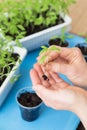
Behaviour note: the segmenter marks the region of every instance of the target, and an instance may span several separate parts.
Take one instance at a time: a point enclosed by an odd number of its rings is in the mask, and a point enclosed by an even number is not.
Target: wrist
[[[74,106],[73,112],[79,117],[83,124],[86,129],[87,129],[87,92],[84,90],[82,90],[81,94],[79,91],[79,97],[77,93],[77,97],[78,96],[76,100],[77,100],[76,103],[75,108]]]

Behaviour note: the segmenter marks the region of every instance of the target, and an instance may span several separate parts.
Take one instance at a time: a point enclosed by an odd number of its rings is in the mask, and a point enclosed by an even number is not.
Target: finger
[[[37,72],[42,84],[46,87],[50,87],[50,85],[48,81],[49,80],[44,80],[43,75],[45,75],[41,67],[37,62],[34,66],[34,68]]]
[[[54,83],[55,88],[59,89],[57,88],[61,87],[59,88],[64,88],[69,86],[69,84],[64,81],[64,80],[60,78],[58,74],[54,72],[50,72],[56,83],[55,85]]]
[[[69,61],[73,58],[75,53],[74,52],[74,48],[69,48],[63,47],[62,49],[61,47],[60,57],[61,57]]]
[[[48,78],[48,80],[51,85],[56,83],[54,79],[48,70],[47,72],[44,66],[42,66],[42,69],[44,73],[45,73]]]
[[[33,70],[30,70],[30,75],[33,85],[41,84],[41,81],[36,70],[35,69],[31,69]]]
[[[56,83],[54,79],[50,73],[46,71],[45,73],[49,80],[49,83],[52,85]]]
[[[69,84],[64,81],[64,80],[59,77],[58,73],[56,73],[51,71],[47,72],[49,71],[45,71],[46,74],[49,79],[49,82],[54,89],[58,89],[58,85],[59,83],[59,87],[64,88],[68,86]],[[44,67],[43,66],[43,68],[44,68]]]
[[[54,59],[55,61],[57,57],[58,59],[59,53],[56,51],[49,51],[45,53],[44,54],[44,55],[40,55],[42,56],[38,57],[38,63],[39,63],[43,65],[48,64],[46,63],[53,61]],[[45,55],[45,58],[42,63],[40,63],[40,60],[43,59],[43,58]]]
[[[72,56],[76,55],[79,56],[80,55],[81,57],[82,54],[80,49],[76,47],[70,48],[65,48],[67,47],[63,48],[62,49],[63,53],[60,55],[68,57],[66,56],[68,55],[72,55]]]
[[[48,63],[46,66],[45,64],[45,69],[49,71],[51,71],[61,73],[67,75],[68,73],[69,71],[70,73],[71,66],[68,64],[61,63],[57,62],[52,62]]]
[[[59,82],[64,81],[59,77],[58,73],[56,73],[51,71],[49,72],[55,81],[57,83],[61,83]]]
[[[64,61],[64,59],[70,62],[70,63],[74,60],[79,58],[77,57],[81,57],[78,59],[83,60],[84,58],[83,57],[80,49],[76,47],[71,48],[61,47],[57,47],[61,49],[60,50],[59,57],[63,58]],[[57,53],[58,53],[58,52],[57,51]]]
[[[56,83],[59,83],[63,81],[63,79],[59,77],[58,73],[50,71],[49,73],[51,74],[54,79]]]

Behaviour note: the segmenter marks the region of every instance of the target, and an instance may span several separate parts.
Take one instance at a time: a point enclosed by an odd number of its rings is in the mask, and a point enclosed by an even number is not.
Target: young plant
[[[62,43],[66,43],[66,39],[69,38],[73,38],[73,36],[69,34],[70,35],[67,35],[65,34],[66,30],[65,26],[63,29],[62,27],[61,34],[61,35],[51,37],[50,40],[56,39],[60,39],[59,42],[60,47],[62,44]]]
[[[10,40],[20,39],[28,35],[30,35],[37,32],[47,28],[53,26],[57,24],[60,24],[64,22],[62,18],[60,16],[60,12],[64,12],[65,15],[68,11],[69,6],[74,3],[75,3],[75,0],[66,0],[68,1],[62,0],[29,0],[23,1],[25,0],[13,0],[15,1],[9,0],[4,0],[4,1],[0,3],[0,27],[2,30],[5,36],[9,37],[12,39]]]
[[[42,55],[43,53],[43,55],[39,61],[40,64],[43,64],[45,60],[46,60],[50,57],[47,55],[46,56],[46,52],[51,51],[57,51],[59,53],[61,50],[57,47],[53,45],[54,46],[49,47],[49,48],[45,46],[41,46],[42,50],[40,51],[39,55]]]
[[[19,56],[16,54],[15,53],[16,57],[16,59],[13,54],[14,52],[14,50],[12,46],[10,45],[8,45],[8,41],[6,39],[0,38],[0,86],[2,84],[5,79],[9,74],[10,72],[13,67],[14,66],[15,66],[17,61],[20,62]]]

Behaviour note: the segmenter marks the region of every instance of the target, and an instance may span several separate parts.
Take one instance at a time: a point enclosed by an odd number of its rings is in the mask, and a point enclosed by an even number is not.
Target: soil
[[[47,76],[46,75],[42,75],[42,78],[45,80],[49,80]]]
[[[51,27],[65,22],[64,21],[58,14],[56,22],[54,23],[56,24],[51,24],[48,26],[43,25],[43,24],[36,26],[32,23],[29,27],[25,27],[26,29],[26,33],[27,31],[26,36],[27,36],[35,33],[43,30]],[[46,17],[45,14],[44,12],[44,17]]]
[[[87,46],[85,46],[81,44],[77,44],[76,47],[78,47],[81,51],[83,55],[87,55]]]
[[[18,59],[19,55],[15,53],[10,55],[15,59],[16,62]],[[4,75],[2,79],[0,79],[0,87],[6,78],[6,75],[5,77]],[[7,68],[4,69],[4,74],[8,73],[7,72]],[[11,71],[14,65],[10,65],[10,71]],[[2,71],[2,67],[0,70]]]
[[[63,42],[61,39],[62,38],[53,38],[55,39],[50,39],[49,42],[50,47],[52,45],[54,45],[63,47],[67,47],[68,46],[68,42],[66,41]]]
[[[80,122],[77,129],[75,130],[86,130],[83,125],[82,122]]]
[[[21,94],[19,98],[18,96],[18,102],[22,105],[28,107],[33,107],[38,105],[43,101],[35,94],[37,93],[24,92],[26,93]]]

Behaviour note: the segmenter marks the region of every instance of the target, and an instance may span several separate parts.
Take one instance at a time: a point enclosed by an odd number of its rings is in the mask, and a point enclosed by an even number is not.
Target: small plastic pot
[[[76,44],[75,47],[78,47],[81,51],[86,61],[87,61],[87,43],[78,43],[80,44]]]
[[[16,100],[18,105],[19,106],[22,118],[27,121],[33,121],[37,119],[41,113],[42,109],[42,106],[43,102],[42,101],[36,94],[32,89],[31,87],[25,87],[27,88],[23,88],[18,91],[16,96]],[[36,96],[33,100],[32,95]],[[36,101],[38,103],[35,103],[35,101],[36,99],[40,101]],[[26,103],[22,103],[22,102],[26,101],[25,102],[27,101],[27,106]],[[30,94],[31,97],[29,97],[29,92]],[[27,93],[27,97],[26,95]],[[23,98],[25,99],[22,99]]]
[[[54,45],[64,47],[68,47],[69,43],[65,40],[64,42],[60,39],[62,38],[57,37],[52,39],[51,38],[48,42],[48,44],[49,46]]]

